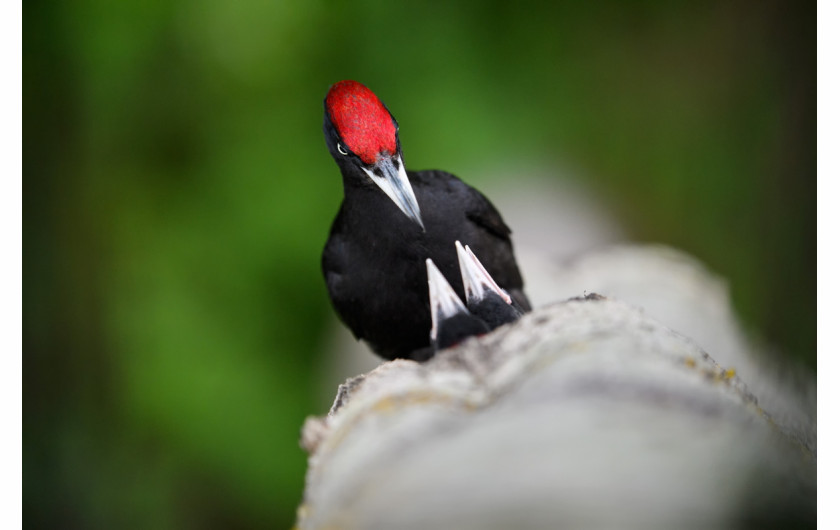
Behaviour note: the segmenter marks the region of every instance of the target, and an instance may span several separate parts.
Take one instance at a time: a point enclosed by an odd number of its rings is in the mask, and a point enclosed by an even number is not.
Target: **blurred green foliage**
[[[24,515],[27,526],[61,528],[227,528],[290,526],[302,491],[306,458],[296,443],[304,416],[320,412],[315,381],[325,328],[335,321],[320,277],[320,252],[341,197],[340,176],[322,143],[322,99],[331,82],[358,79],[378,93],[398,118],[409,167],[447,169],[480,186],[482,178],[465,170],[514,160],[577,166],[637,239],[659,241],[686,249],[728,279],[738,308],[747,323],[787,354],[816,367],[816,5],[797,2],[427,2],[139,1],[84,0],[68,3],[34,0],[24,3],[24,330]]]

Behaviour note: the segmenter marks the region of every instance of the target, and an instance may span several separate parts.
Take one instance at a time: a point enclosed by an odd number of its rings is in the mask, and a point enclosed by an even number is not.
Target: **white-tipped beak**
[[[417,223],[425,231],[420,213],[420,209],[407,175],[401,155],[396,155],[392,157],[383,157],[378,159],[373,170],[362,168],[365,172],[400,209],[404,214]]]
[[[456,241],[456,247],[462,279],[465,291],[465,296],[468,302],[476,303],[482,299],[486,290],[492,291],[499,295],[507,304],[511,304],[511,299],[508,293],[498,286],[468,246],[464,247],[459,241]]]
[[[435,265],[431,259],[426,259],[426,263],[432,321],[432,325],[430,336],[433,342],[437,337],[438,325],[440,321],[453,316],[459,313],[468,313],[468,311],[462,302],[443,275]]]

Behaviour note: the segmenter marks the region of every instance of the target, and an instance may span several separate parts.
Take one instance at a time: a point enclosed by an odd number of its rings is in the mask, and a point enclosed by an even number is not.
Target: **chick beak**
[[[430,337],[433,342],[437,339],[438,330],[440,323],[444,320],[460,313],[468,314],[468,310],[431,259],[426,259],[426,263],[432,323]]]
[[[464,287],[466,299],[472,303],[476,303],[485,297],[485,291],[494,292],[504,300],[507,304],[511,304],[511,299],[509,295],[505,290],[498,286],[469,247],[469,246],[464,247],[459,241],[455,241],[456,249]]]

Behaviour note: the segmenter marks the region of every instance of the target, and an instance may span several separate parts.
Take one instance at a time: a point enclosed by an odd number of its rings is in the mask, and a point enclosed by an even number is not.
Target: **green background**
[[[816,5],[805,2],[452,2],[224,1],[216,0],[31,2],[23,3],[24,431],[24,515],[26,527],[79,528],[271,528],[291,526],[303,486],[305,458],[296,441],[305,415],[323,413],[316,369],[323,359],[324,334],[335,321],[320,275],[320,253],[342,194],[339,174],[322,141],[322,98],[333,81],[355,78],[375,90],[398,117],[409,167],[448,169],[481,188],[482,176],[467,171],[526,159],[542,167],[574,165],[635,240],[663,242],[687,250],[729,280],[737,310],[748,326],[782,353],[816,369]]]

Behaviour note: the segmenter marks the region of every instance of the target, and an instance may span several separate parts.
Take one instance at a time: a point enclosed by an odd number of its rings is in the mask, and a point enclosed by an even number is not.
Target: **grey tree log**
[[[816,428],[807,398],[800,400],[795,387],[768,375],[748,353],[728,354],[744,365],[775,410],[769,410],[739,376],[739,366],[721,366],[693,340],[671,329],[638,308],[597,294],[548,305],[491,334],[469,340],[422,365],[409,361],[392,361],[342,384],[328,416],[306,420],[301,443],[310,454],[305,494],[298,516],[298,528],[714,528],[815,526],[816,522]],[[693,289],[709,288],[716,280],[694,264]]]

